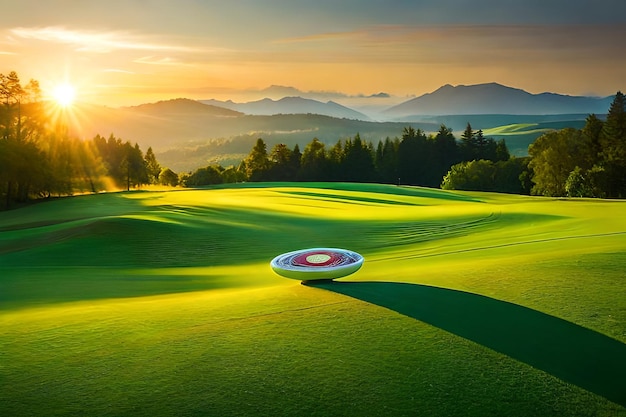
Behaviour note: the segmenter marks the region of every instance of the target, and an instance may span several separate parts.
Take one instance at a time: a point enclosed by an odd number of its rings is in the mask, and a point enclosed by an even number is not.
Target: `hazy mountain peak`
[[[341,118],[364,120],[369,120],[369,117],[364,114],[332,101],[324,102],[308,98],[304,98],[299,96],[286,96],[276,100],[267,97],[260,100],[243,103],[228,103],[209,100],[202,102],[217,105],[221,105],[250,115],[302,114],[315,114]]]
[[[240,116],[242,113],[229,109],[209,104],[202,103],[198,101],[185,98],[177,98],[175,99],[165,100],[152,103],[141,104],[141,105],[129,107],[130,110],[143,113],[158,114],[168,113],[181,114],[187,114],[198,113],[216,116]]]
[[[454,86],[447,84],[430,93],[425,94],[395,106],[385,111],[386,115],[396,117],[416,115],[451,115],[464,114],[468,115],[483,114],[552,114],[597,113],[605,112],[610,102],[608,98],[583,97],[569,96],[552,93],[532,94],[521,89],[506,86],[495,82],[480,84]]]
[[[264,95],[274,97],[298,96],[300,96],[304,92],[294,87],[288,86],[274,85],[270,85],[272,86],[266,88],[261,91]]]

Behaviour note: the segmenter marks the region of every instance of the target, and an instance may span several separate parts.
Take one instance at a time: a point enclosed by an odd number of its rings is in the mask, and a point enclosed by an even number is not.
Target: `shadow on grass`
[[[318,283],[315,286],[384,307],[434,326],[485,346],[622,405],[626,407],[626,345],[607,336],[556,317],[518,305],[475,294],[455,290],[405,283],[377,282],[331,282]]]

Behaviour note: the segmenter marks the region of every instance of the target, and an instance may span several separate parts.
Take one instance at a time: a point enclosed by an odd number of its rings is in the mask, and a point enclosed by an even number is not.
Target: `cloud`
[[[121,69],[115,68],[108,68],[100,70],[105,73],[111,73],[130,74],[135,74],[135,72]]]
[[[185,64],[174,58],[167,56],[162,57],[158,56],[145,56],[134,60],[133,62],[143,64],[153,65],[172,66],[187,66],[190,64]]]
[[[375,25],[349,31],[321,33],[275,40],[272,44],[278,53],[291,51],[291,59],[332,61],[336,62],[427,63],[448,64],[452,62],[458,64],[480,60],[499,60],[510,59],[514,61],[533,59],[555,60],[559,58],[577,59],[587,55],[600,59],[618,55],[623,50],[622,41],[626,36],[626,27],[619,25],[441,25],[434,26],[415,25]]]
[[[199,50],[190,47],[151,42],[146,42],[140,37],[127,32],[101,32],[72,30],[61,27],[55,27],[54,26],[39,28],[28,28],[20,27],[9,30],[13,35],[22,39],[59,43],[74,46],[76,51],[86,52],[103,53],[111,52],[115,50],[169,51],[184,52],[194,52]]]

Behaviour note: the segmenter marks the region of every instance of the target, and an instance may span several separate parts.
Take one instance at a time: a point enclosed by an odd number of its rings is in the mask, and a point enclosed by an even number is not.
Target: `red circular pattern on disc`
[[[344,257],[342,255],[344,254],[328,251],[311,251],[309,252],[305,252],[295,257],[291,260],[292,265],[301,266],[312,266],[319,267],[332,266],[336,265],[342,261]],[[315,257],[324,261],[312,262],[311,263],[310,259]],[[328,258],[325,260],[322,259]]]
[[[270,262],[271,268],[279,275],[289,278],[306,281],[321,280],[330,280],[343,277],[351,274],[357,271],[362,266],[364,259],[361,255],[355,252],[343,249],[327,248],[312,248],[285,253],[277,256]]]

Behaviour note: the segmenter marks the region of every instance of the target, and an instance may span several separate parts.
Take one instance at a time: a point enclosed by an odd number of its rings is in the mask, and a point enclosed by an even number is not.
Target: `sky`
[[[25,84],[30,78],[38,80],[45,92],[66,81],[75,87],[78,100],[112,106],[131,105],[179,97],[242,101],[270,85],[292,86],[304,91],[329,91],[355,95],[368,95],[383,92],[402,98],[432,92],[444,84],[463,85],[496,82],[535,93],[550,91],[563,94],[605,96],[626,89],[626,1],[620,0],[315,0],[176,0],[22,0],[4,3],[0,17],[0,74],[15,70]]]

